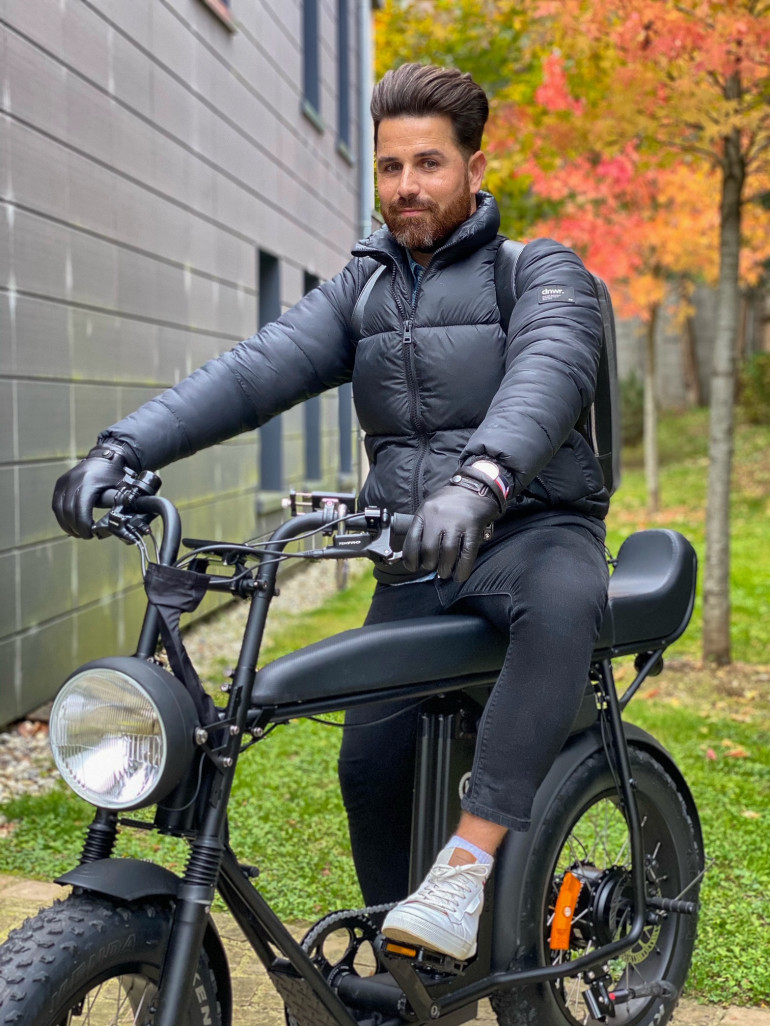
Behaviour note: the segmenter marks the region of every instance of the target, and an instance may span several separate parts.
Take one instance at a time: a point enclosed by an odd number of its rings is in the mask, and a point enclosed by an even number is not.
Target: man
[[[479,147],[489,108],[483,90],[458,70],[411,64],[388,73],[374,90],[372,101],[379,198],[386,226],[359,244],[346,268],[275,322],[107,430],[87,458],[57,482],[53,508],[65,531],[89,538],[93,507],[101,491],[115,485],[125,467],[153,469],[257,425],[301,400],[351,379],[371,466],[359,503],[416,514],[398,566],[374,571],[378,580],[367,624],[433,614],[462,606],[486,616],[511,638],[505,662],[480,723],[473,770],[459,825],[421,887],[387,915],[382,929],[389,937],[423,944],[464,960],[474,954],[485,881],[507,829],[527,830],[533,797],[568,733],[579,703],[604,608],[608,577],[603,544],[608,497],[598,464],[580,428],[593,399],[601,333],[600,315],[590,276],[575,253],[548,239],[526,246],[515,268],[516,301],[506,335],[501,326],[494,279],[500,217],[493,198],[480,190],[487,160]],[[400,901],[407,888],[416,710],[388,704],[349,711],[338,765],[356,866],[366,903]]]

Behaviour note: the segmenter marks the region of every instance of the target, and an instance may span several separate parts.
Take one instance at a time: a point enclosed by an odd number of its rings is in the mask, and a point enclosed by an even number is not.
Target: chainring
[[[392,908],[393,904],[330,913],[320,920],[302,937],[301,946],[307,952],[317,969],[332,988],[341,976],[352,973],[360,976],[355,963],[363,945],[373,943],[380,933],[378,922],[379,915]],[[348,934],[342,955],[327,953],[324,949],[325,944],[333,935]],[[287,1026],[300,1026],[286,1007],[285,1012]]]

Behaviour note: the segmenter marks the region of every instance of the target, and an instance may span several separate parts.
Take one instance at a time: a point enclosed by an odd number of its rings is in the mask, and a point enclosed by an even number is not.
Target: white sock
[[[483,865],[492,865],[494,862],[494,857],[469,841],[455,834],[447,843],[446,847],[461,848],[467,851],[475,857],[477,862]]]

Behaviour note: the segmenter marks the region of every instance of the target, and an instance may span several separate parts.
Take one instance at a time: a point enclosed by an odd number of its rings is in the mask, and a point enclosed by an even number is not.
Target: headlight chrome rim
[[[179,680],[157,665],[134,657],[115,657],[87,663],[69,677],[55,699],[51,714],[50,737],[54,760],[64,780],[73,791],[92,805],[114,811],[126,811],[160,803],[181,780],[192,761],[195,750],[194,738],[198,717],[193,700]]]

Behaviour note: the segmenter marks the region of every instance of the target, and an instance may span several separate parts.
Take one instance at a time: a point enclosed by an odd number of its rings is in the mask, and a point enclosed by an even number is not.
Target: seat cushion
[[[450,614],[369,626],[346,631],[282,657],[258,671],[252,695],[252,705],[257,707],[286,705],[434,681],[453,687],[495,680],[507,650],[507,638],[480,617]],[[696,568],[695,550],[681,534],[667,529],[654,529],[633,534],[622,544],[610,582],[608,605],[594,653],[595,659],[662,648],[679,637],[688,623],[694,599]]]

